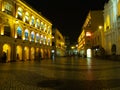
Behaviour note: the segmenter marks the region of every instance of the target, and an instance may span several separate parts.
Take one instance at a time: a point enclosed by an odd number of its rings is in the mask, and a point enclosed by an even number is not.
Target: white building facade
[[[108,3],[105,4],[104,9],[104,27],[105,41],[104,47],[106,51],[107,54],[110,55],[112,54],[112,51],[111,50],[113,45],[117,46],[116,47],[116,54],[119,55],[120,55],[120,0],[109,0]]]

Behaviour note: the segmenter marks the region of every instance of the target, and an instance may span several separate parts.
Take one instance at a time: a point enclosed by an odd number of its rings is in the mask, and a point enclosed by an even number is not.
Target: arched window
[[[29,40],[29,34],[27,28],[25,31],[25,40]]]
[[[17,29],[17,37],[18,39],[22,39],[22,30],[19,26]]]
[[[16,18],[20,19],[21,20],[22,20],[23,14],[23,10],[20,6],[18,9]]]
[[[40,28],[40,24],[39,19],[37,19],[35,27],[38,28]]]
[[[44,30],[44,23],[42,21],[40,25],[41,30]]]
[[[50,45],[50,38],[48,38],[48,45]]]
[[[43,35],[40,35],[40,44],[43,44]]]
[[[40,38],[38,32],[36,35],[36,42],[39,42]]]
[[[31,33],[31,41],[34,42],[35,35],[33,31]]]
[[[24,22],[25,22],[29,24],[29,13],[27,12],[25,13]]]
[[[50,34],[51,33],[50,26],[48,26],[48,28],[47,33]]]
[[[44,32],[47,32],[47,25],[45,23],[44,28]]]
[[[46,36],[44,36],[43,39],[43,44],[46,44]]]
[[[35,24],[35,20],[33,15],[31,19],[30,25],[34,26]]]

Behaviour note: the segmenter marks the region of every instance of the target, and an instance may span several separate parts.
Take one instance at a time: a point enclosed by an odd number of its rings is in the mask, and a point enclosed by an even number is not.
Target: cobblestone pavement
[[[41,60],[40,62],[34,61],[19,62],[5,63],[0,63],[0,90],[120,90],[120,61],[116,61],[92,59],[88,58],[89,59],[74,57],[61,57],[63,58],[59,58],[52,60]]]

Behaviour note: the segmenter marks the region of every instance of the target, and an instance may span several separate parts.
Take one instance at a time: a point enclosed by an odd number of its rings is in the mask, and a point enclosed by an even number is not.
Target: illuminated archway
[[[51,55],[49,54],[51,54],[49,48],[47,54],[48,52],[48,57],[49,59]]]
[[[24,60],[26,60],[24,61],[29,60],[29,48],[28,47],[24,47]]]
[[[17,46],[16,48],[17,60],[22,60],[22,47],[21,46]]]
[[[35,50],[32,46],[31,51],[30,59],[33,60],[35,59]]]
[[[4,44],[3,47],[3,52],[5,52],[7,57],[6,61],[9,62],[11,58],[11,48],[9,44]]]
[[[92,57],[92,50],[91,49],[87,49],[87,57]]]
[[[39,48],[36,48],[36,52],[35,59],[38,60],[40,56]]]
[[[43,53],[43,49],[40,49],[41,58],[44,58]]]

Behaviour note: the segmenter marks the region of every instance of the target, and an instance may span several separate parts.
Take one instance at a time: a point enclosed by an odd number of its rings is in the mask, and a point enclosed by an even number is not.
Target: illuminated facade
[[[120,0],[109,0],[108,3],[105,4],[104,9],[104,26],[105,40],[105,47],[107,54],[111,55],[112,54],[111,49],[114,44],[116,47],[116,54],[120,55]]]
[[[53,28],[52,33],[53,33],[53,37],[54,37],[52,41],[53,51],[52,49],[52,54],[56,56],[65,56],[66,50],[65,42],[65,38],[63,36],[57,28]]]
[[[98,26],[100,25],[103,26],[103,12],[100,10],[93,10],[95,11],[90,11],[87,16],[82,28],[82,31],[78,38],[78,50],[81,56],[93,57],[92,56],[92,48],[94,45],[98,45],[96,43],[93,45],[94,38],[92,37],[96,34],[93,33],[97,30],[98,30]]]
[[[50,54],[52,42],[52,23],[50,22],[39,13],[35,10],[33,9],[23,1],[19,0],[0,0],[0,56],[1,56],[3,51],[6,53],[7,57],[7,62],[15,60],[19,60],[18,61],[22,60],[26,61],[27,60],[37,60],[40,58],[50,58]]]

